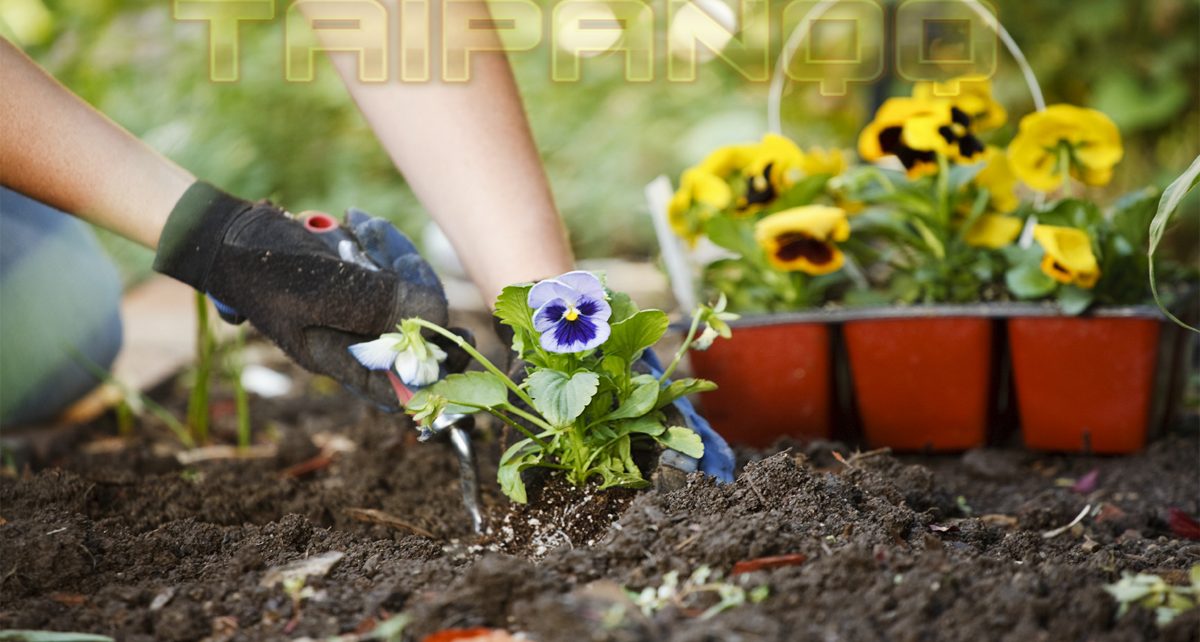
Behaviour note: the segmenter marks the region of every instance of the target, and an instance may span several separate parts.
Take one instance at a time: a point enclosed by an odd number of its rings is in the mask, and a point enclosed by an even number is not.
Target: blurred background
[[[352,205],[390,218],[410,234],[418,235],[428,220],[356,110],[327,59],[320,57],[315,83],[290,83],[283,80],[284,2],[278,2],[275,21],[241,25],[241,81],[221,85],[208,80],[208,31],[203,23],[173,21],[170,0],[3,0],[0,4],[0,33],[18,44],[64,84],[130,131],[201,177],[247,198],[269,197],[292,210],[319,209],[337,213]],[[511,57],[539,147],[579,257],[653,258],[656,247],[641,188],[658,174],[676,175],[716,145],[759,138],[766,128],[767,82],[749,82],[720,59],[701,64],[696,82],[668,82],[661,46],[653,82],[627,83],[621,55],[584,59],[582,81],[570,83],[551,82],[549,43]],[[998,15],[1029,58],[1049,103],[1066,102],[1093,107],[1108,113],[1121,129],[1127,153],[1102,201],[1151,183],[1162,188],[1200,153],[1200,7],[1196,0],[995,0]],[[887,72],[876,85],[852,85],[845,97],[822,97],[815,83],[791,84],[785,90],[785,132],[803,144],[853,148],[857,133],[883,95],[908,92],[907,85]],[[992,138],[1005,143],[1033,102],[1014,64],[1001,49],[995,92],[1010,112],[1009,124]],[[101,233],[129,285],[149,274],[150,253],[110,234]],[[770,44],[773,62],[789,25],[779,25],[784,2],[763,2],[749,20],[771,20]],[[1198,208],[1194,198],[1170,239],[1178,252],[1196,250]],[[667,24],[655,25],[660,42],[666,37]]]

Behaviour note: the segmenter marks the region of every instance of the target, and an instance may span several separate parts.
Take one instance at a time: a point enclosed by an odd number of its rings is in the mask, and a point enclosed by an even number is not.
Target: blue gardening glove
[[[660,464],[688,473],[698,470],[727,484],[734,481],[735,458],[732,450],[725,441],[696,410],[687,398],[681,398],[674,401],[674,406],[684,418],[688,427],[699,435],[704,446],[704,455],[698,460],[673,450],[665,450],[660,460]],[[652,376],[659,377],[663,372],[663,367],[656,354],[652,350],[648,349],[643,352],[641,360],[649,369]]]

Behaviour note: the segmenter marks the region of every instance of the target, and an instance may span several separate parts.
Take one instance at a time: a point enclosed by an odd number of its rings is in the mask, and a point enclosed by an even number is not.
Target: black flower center
[[[760,205],[769,203],[776,198],[776,191],[770,180],[770,174],[774,163],[768,163],[764,168],[760,175],[749,177],[747,184],[743,207],[758,204]]]
[[[828,243],[816,239],[802,232],[790,232],[780,235],[777,239],[778,247],[775,254],[780,261],[789,262],[802,258],[814,265],[823,265],[833,260],[833,250]]]

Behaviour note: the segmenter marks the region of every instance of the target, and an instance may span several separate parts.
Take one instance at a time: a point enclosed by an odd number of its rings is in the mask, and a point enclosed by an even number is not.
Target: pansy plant
[[[705,289],[728,296],[730,308],[743,312],[775,312],[820,304],[829,290],[844,282],[841,270],[846,259],[840,247],[849,237],[848,215],[859,205],[848,198],[845,188],[834,179],[845,170],[846,162],[841,150],[802,149],[785,137],[769,133],[760,142],[722,147],[681,174],[679,187],[669,205],[668,218],[674,231],[693,247],[701,237],[722,249],[722,255],[704,267]]]
[[[699,459],[705,450],[699,436],[688,427],[673,423],[665,409],[682,396],[716,388],[710,381],[688,378],[669,380],[687,350],[705,348],[718,336],[729,337],[729,314],[722,299],[716,306],[703,306],[694,314],[689,332],[670,364],[658,378],[634,368],[644,351],[656,344],[668,328],[667,315],[660,310],[638,310],[628,296],[607,290],[598,276],[587,271],[575,271],[536,283],[508,286],[496,300],[495,317],[513,331],[513,351],[526,370],[519,384],[457,335],[433,323],[413,318],[401,324],[403,342],[392,334],[351,349],[369,367],[390,367],[413,360],[411,356],[395,357],[388,366],[381,349],[417,354],[417,360],[429,365],[428,350],[434,346],[420,337],[420,330],[438,334],[459,346],[481,365],[483,370],[452,374],[417,391],[404,407],[422,427],[430,427],[442,414],[487,412],[524,436],[503,453],[497,473],[502,491],[515,502],[526,502],[526,491],[520,473],[535,466],[561,472],[570,483],[580,485],[596,480],[600,487],[642,487],[648,483],[633,458],[636,451],[666,447]]]

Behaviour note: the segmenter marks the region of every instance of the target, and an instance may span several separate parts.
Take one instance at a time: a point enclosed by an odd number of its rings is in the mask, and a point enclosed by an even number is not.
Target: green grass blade
[[[1174,323],[1194,332],[1200,332],[1197,328],[1191,326],[1178,318],[1166,308],[1159,295],[1155,273],[1154,255],[1164,235],[1169,221],[1183,199],[1200,180],[1200,156],[1197,156],[1188,169],[1167,187],[1160,200],[1157,211],[1150,224],[1149,233],[1148,264],[1151,291],[1157,305]]]

